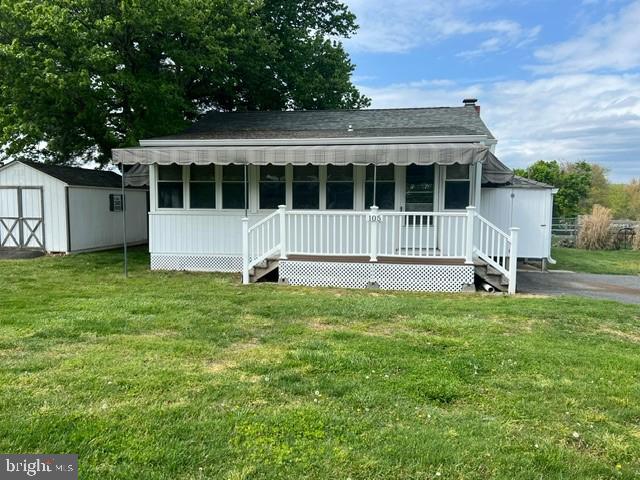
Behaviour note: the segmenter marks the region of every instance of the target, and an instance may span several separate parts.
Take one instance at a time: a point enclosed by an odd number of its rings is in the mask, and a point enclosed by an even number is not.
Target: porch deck
[[[437,256],[419,257],[398,257],[378,256],[376,263],[385,264],[422,265],[465,265],[464,259],[448,258],[438,258]],[[346,256],[324,255],[288,255],[287,260],[292,261],[317,262],[361,263],[370,264],[371,260],[369,256]]]
[[[254,282],[277,268],[280,282],[296,285],[459,292],[472,285],[477,274],[496,289],[515,293],[517,254],[517,228],[508,234],[500,230],[477,213],[474,207],[468,207],[467,212],[380,212],[376,206],[369,212],[323,212],[289,211],[282,205],[279,210],[250,227],[248,218],[243,219],[243,283]]]

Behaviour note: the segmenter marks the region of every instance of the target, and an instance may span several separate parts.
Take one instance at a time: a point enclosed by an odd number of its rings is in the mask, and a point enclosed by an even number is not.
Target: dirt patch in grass
[[[635,343],[640,343],[640,334],[625,332],[615,329],[608,327],[602,327],[597,331],[608,334],[627,341]]]

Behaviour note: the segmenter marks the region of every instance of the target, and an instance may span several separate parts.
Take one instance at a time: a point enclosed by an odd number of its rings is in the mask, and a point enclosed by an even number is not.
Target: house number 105
[[[381,223],[383,222],[383,216],[381,215],[369,215],[368,217],[368,221],[370,222]]]

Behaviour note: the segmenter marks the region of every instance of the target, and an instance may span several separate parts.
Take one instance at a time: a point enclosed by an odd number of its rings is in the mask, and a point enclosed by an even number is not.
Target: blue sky
[[[609,169],[612,181],[624,181],[640,176],[640,0],[345,0],[358,17],[359,33],[344,43],[358,67],[353,80],[377,108],[461,105],[462,98],[471,96],[480,99],[483,118],[499,140],[497,154],[511,166],[523,166],[539,159],[566,161],[586,160],[599,163]]]

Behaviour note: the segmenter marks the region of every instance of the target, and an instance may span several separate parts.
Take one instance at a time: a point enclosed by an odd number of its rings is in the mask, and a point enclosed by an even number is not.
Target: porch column
[[[378,222],[379,218],[378,213],[378,207],[374,205],[370,207],[369,224],[370,248],[370,262],[377,262],[378,244]]]
[[[472,265],[474,262],[473,256],[474,252],[474,238],[475,234],[474,230],[476,217],[476,207],[472,206],[468,206],[466,210],[467,211],[466,222],[466,228],[465,251],[465,264]]]
[[[483,164],[479,162],[475,164],[474,188],[474,199],[473,204],[479,211],[481,208],[482,183],[482,178]]]
[[[510,228],[511,244],[510,254],[509,261],[509,283],[508,292],[510,295],[516,293],[517,281],[518,252],[518,247],[519,233],[520,229],[517,227]]]
[[[280,260],[287,260],[287,241],[286,218],[286,205],[279,205],[279,211],[280,233]]]

